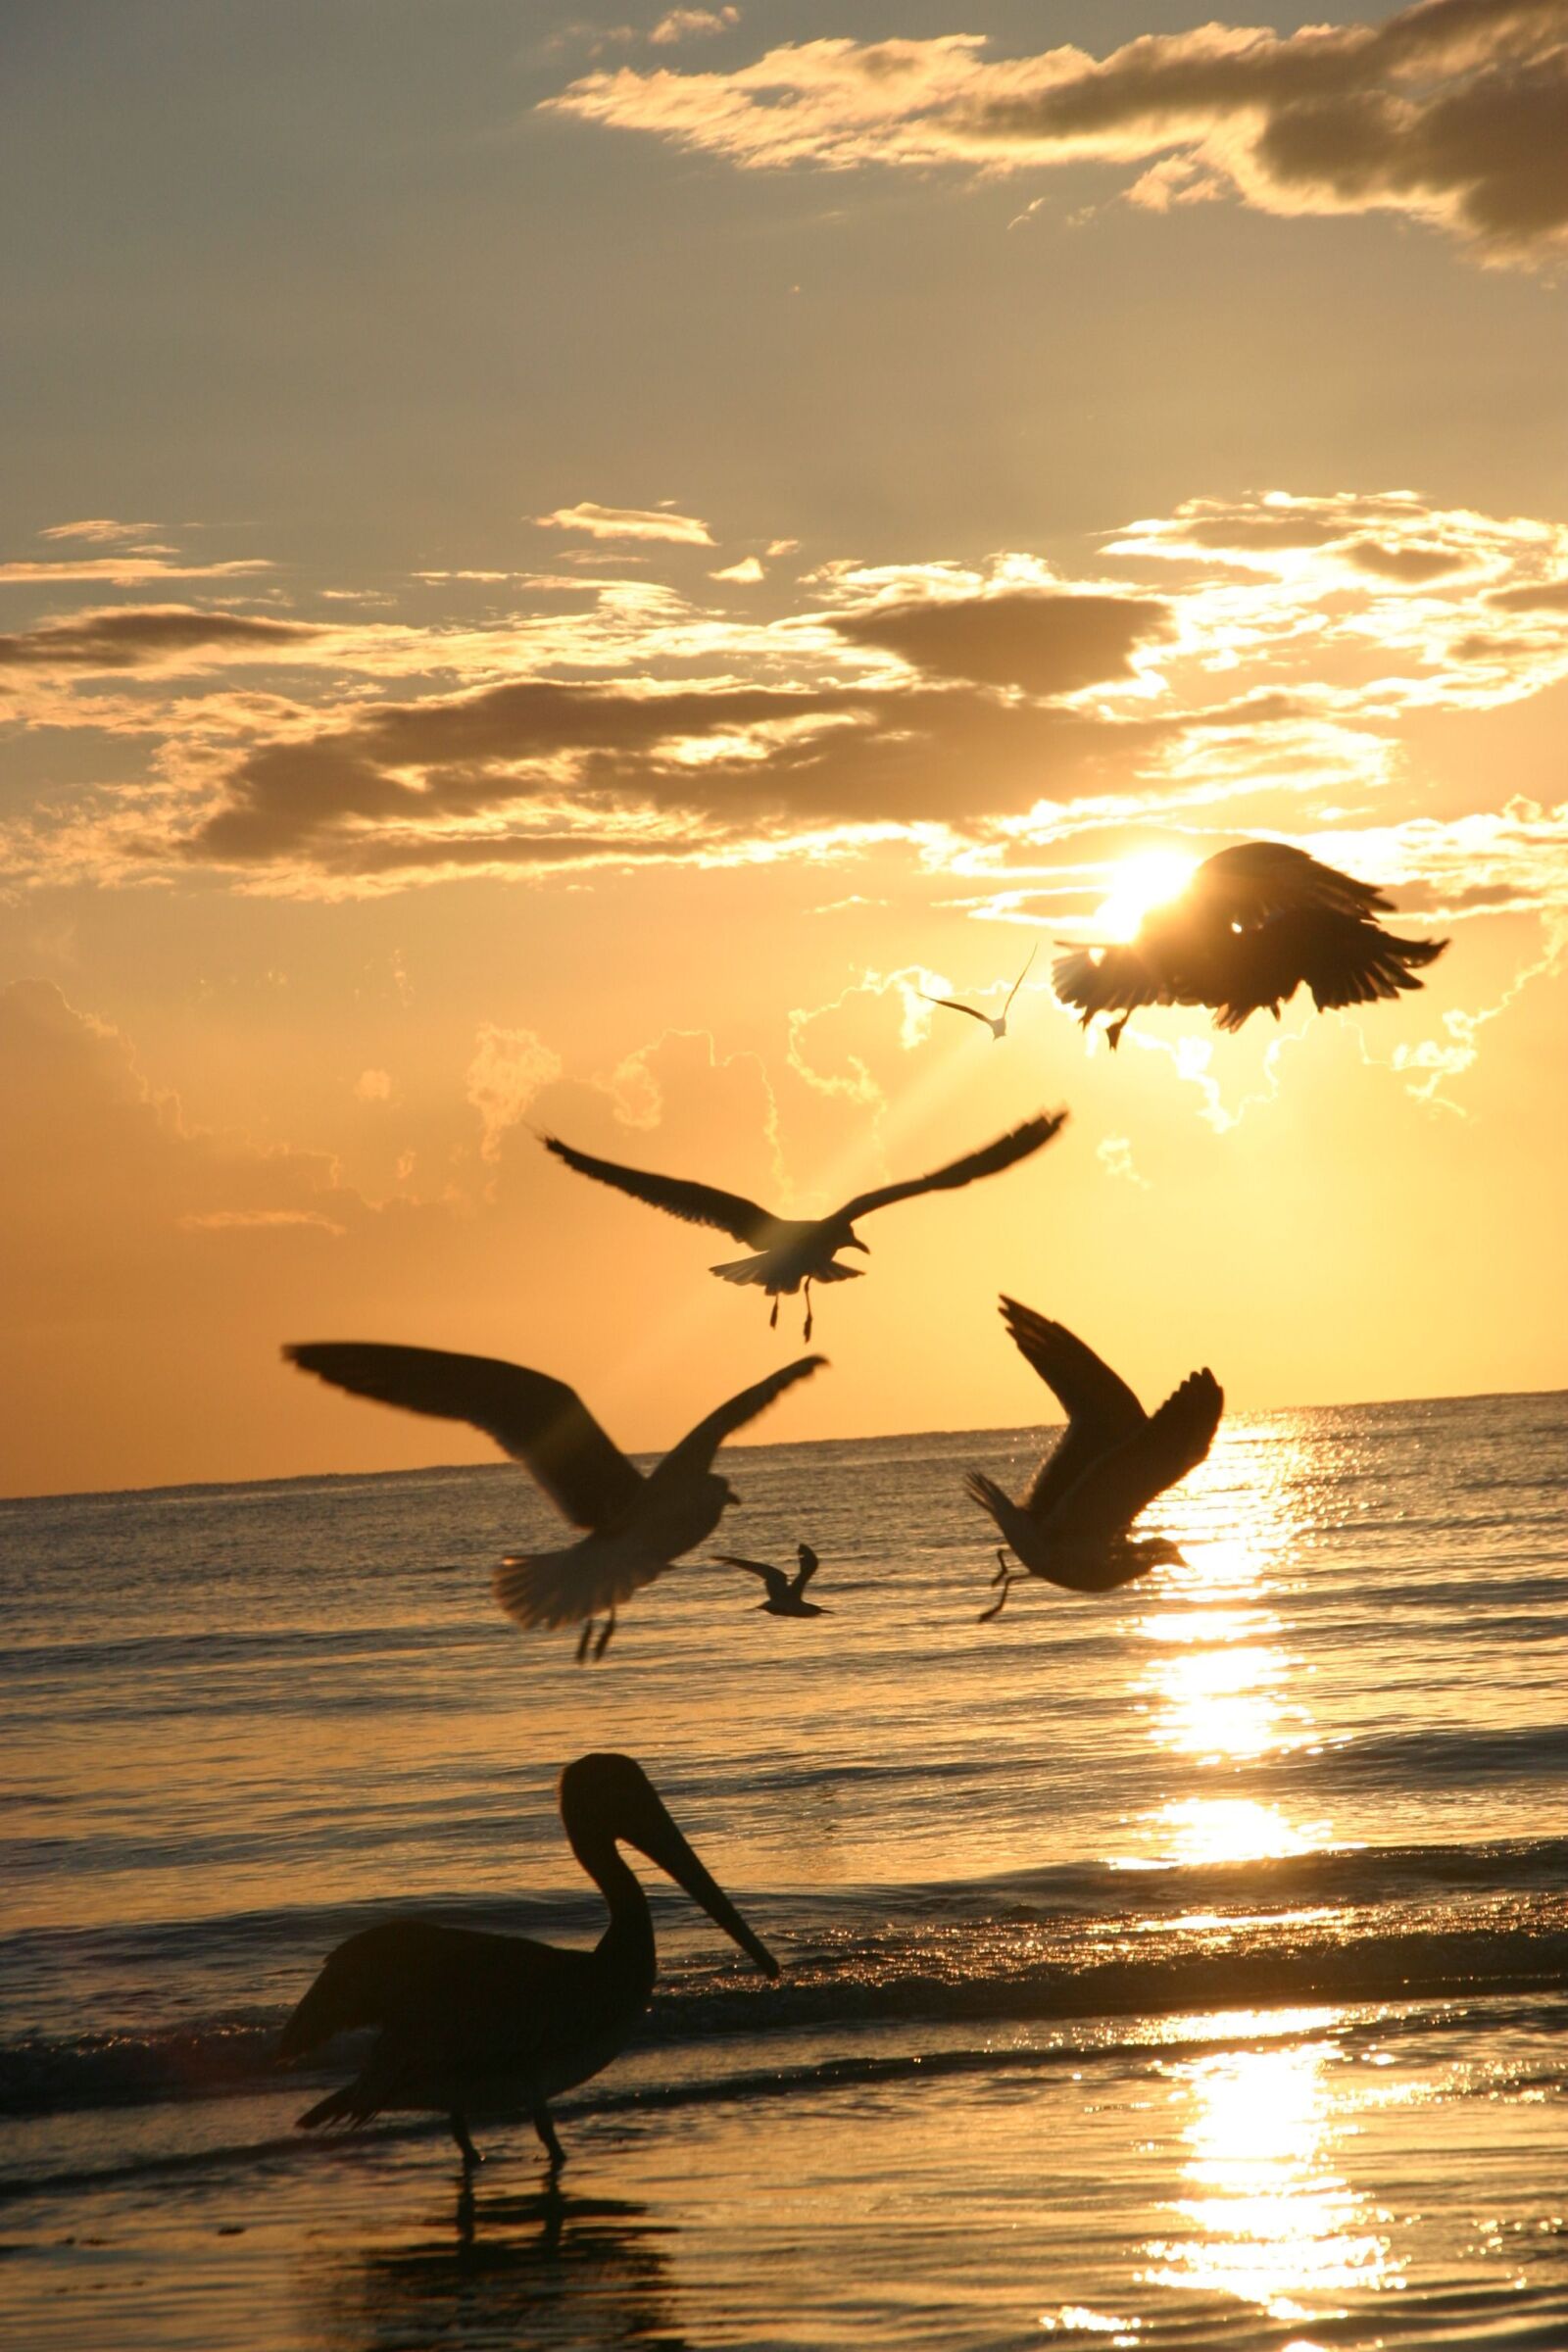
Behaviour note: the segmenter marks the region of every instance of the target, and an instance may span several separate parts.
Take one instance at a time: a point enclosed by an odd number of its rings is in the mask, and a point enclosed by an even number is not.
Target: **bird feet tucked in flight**
[[[1117,1049],[1122,1033],[1125,1029],[1130,1018],[1130,1010],[1122,1013],[1120,1018],[1108,1025],[1105,1034],[1109,1049],[1113,1052]]]
[[[769,1319],[769,1330],[776,1329],[779,1309],[779,1298],[775,1293]]]
[[[813,1322],[810,1300],[810,1283],[808,1278],[804,1286],[806,1312],[803,1334],[804,1341],[808,1343],[811,1337]]]
[[[1004,1553],[999,1549],[997,1554],[999,1565],[997,1574],[990,1580],[994,1589],[999,1583],[1002,1588],[1001,1594],[995,1603],[981,1614],[977,1622],[989,1622],[1000,1616],[1010,1589],[1011,1573],[1007,1566]]]
[[[595,1662],[602,1658],[615,1630],[616,1620],[615,1609],[612,1605],[595,1642],[595,1620],[591,1616],[585,1620],[575,1654],[577,1664],[583,1664],[591,1654]]]

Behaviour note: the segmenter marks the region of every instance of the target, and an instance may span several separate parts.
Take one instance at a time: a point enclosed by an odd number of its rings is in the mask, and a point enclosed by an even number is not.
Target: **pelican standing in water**
[[[1038,946],[1031,949],[1029,956],[1007,996],[1000,1015],[991,1016],[964,1002],[935,997],[922,990],[917,992],[928,1004],[966,1014],[987,1026],[995,1042],[1000,1042],[1007,1035],[1007,1019],[1014,999],[1038,953]]]
[[[733,1284],[760,1286],[773,1299],[769,1328],[777,1326],[779,1296],[805,1291],[804,1339],[808,1343],[812,1332],[811,1282],[836,1283],[858,1278],[862,1270],[836,1263],[836,1251],[852,1248],[869,1255],[869,1247],[853,1231],[856,1219],[892,1203],[940,1190],[955,1189],[1005,1169],[1039,1150],[1060,1130],[1067,1113],[1037,1116],[984,1148],[928,1174],[860,1193],[825,1218],[810,1220],[782,1219],[754,1201],[693,1180],[666,1177],[587,1154],[547,1134],[540,1139],[549,1151],[576,1171],[693,1223],[713,1227],[749,1244],[759,1254],[710,1267],[710,1273]]]
[[[573,1524],[590,1532],[564,1550],[507,1558],[493,1574],[493,1591],[503,1610],[523,1627],[583,1623],[576,1660],[602,1657],[615,1630],[617,1605],[714,1532],[724,1509],[740,1498],[711,1465],[718,1446],[789,1388],[826,1362],[821,1355],[803,1356],[730,1398],[692,1429],[646,1477],[613,1444],[568,1384],[504,1360],[367,1342],[286,1346],[284,1359],[353,1394],[416,1412],[466,1421],[483,1431],[530,1470],[540,1487]],[[609,1612],[595,1642],[595,1617]]]
[[[1181,1564],[1181,1553],[1167,1538],[1131,1539],[1128,1531],[1143,1509],[1207,1456],[1223,1408],[1223,1392],[1207,1367],[1190,1375],[1151,1416],[1119,1376],[1068,1329],[1004,1297],[1000,1308],[1014,1344],[1068,1412],[1067,1430],[1040,1466],[1026,1500],[1017,1504],[984,1473],[968,1473],[966,1491],[991,1516],[1029,1574],[1076,1592],[1102,1592],[1117,1588],[1163,1564]],[[1000,1615],[1011,1581],[1004,1551],[998,1550],[1001,1596],[979,1621]]]
[[[572,1852],[607,1899],[611,1922],[593,1950],[565,1949],[536,1940],[413,1919],[391,1920],[363,1931],[336,1947],[284,2028],[277,2055],[296,2061],[344,2032],[375,2026],[380,2034],[358,2077],[298,2118],[298,2129],[359,2128],[386,2111],[446,2113],[466,2176],[481,2159],[469,2135],[469,2117],[527,2115],[547,2152],[552,2180],[565,2160],[548,2102],[602,2071],[625,2046],[647,2008],[658,1969],[648,1898],[618,1845],[633,1845],[683,1887],[770,1979],[779,1966],[707,1870],[675,1825],[640,1765],[624,1754],[589,1753],[567,1766],[560,1782],[560,1811]]]
[[[715,1555],[721,1562],[747,1571],[762,1579],[766,1588],[766,1597],[757,1605],[760,1610],[779,1616],[808,1617],[831,1612],[826,1607],[804,1598],[804,1589],[820,1566],[817,1556],[809,1545],[803,1543],[798,1545],[799,1569],[792,1579],[782,1568],[736,1555]]]

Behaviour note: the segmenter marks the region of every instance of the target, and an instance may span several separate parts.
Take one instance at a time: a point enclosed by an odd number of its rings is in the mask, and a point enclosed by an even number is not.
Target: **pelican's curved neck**
[[[651,1984],[656,1972],[655,1942],[651,1911],[642,1884],[620,1853],[614,1834],[600,1824],[566,1824],[568,1839],[580,1865],[604,1894],[610,1913],[610,1923],[598,1946],[601,1952],[614,1953],[624,1965],[641,1967]]]

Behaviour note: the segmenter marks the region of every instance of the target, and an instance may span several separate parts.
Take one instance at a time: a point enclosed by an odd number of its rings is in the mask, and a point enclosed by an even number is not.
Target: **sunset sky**
[[[1206,1361],[1237,1407],[1551,1387],[1568,1382],[1563,1079],[1568,1063],[1568,0],[1448,0],[1334,21],[1279,6],[1217,22],[1176,0],[848,0],[664,9],[583,0],[19,0],[2,31],[6,469],[0,501],[0,1494],[490,1459],[483,1438],[329,1395],[279,1364],[283,1341],[375,1338],[503,1354],[569,1378],[626,1446],[656,1447],[799,1348],[799,1312],[709,1279],[731,1245],[571,1176],[532,1131],[812,1213],[1067,1104],[1061,1139],[983,1189],[895,1208],[868,1227],[867,1279],[817,1298],[827,1371],[756,1425],[760,1440],[1031,1422],[1047,1402],[995,1318],[1000,1287],[1078,1329],[1152,1399]],[[1142,1012],[1113,1055],[1053,999],[1051,956],[1127,905],[1152,852],[1194,860],[1254,836],[1287,840],[1390,891],[1406,934],[1452,938],[1422,994],[1352,1016],[1293,1004],[1225,1038],[1200,1013]],[[921,1003],[921,988],[997,1007],[1038,941],[1006,1042]]]

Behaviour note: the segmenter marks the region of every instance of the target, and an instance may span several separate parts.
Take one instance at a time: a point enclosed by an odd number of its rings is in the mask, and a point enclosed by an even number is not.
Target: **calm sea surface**
[[[511,1467],[0,1504],[0,1780],[6,1790],[0,1930],[0,2333],[25,2347],[368,2348],[551,2346],[1568,2346],[1568,1395],[1234,1416],[1205,1465],[1149,1517],[1187,1556],[1120,1595],[1082,1599],[1020,1581],[998,1623],[977,1625],[995,1556],[961,1472],[1023,1480],[1040,1433],[995,1432],[731,1450],[733,1547],[788,1562],[802,1537],[822,1554],[819,1620],[774,1621],[743,1575],[697,1559],[634,1600],[602,1666],[576,1669],[570,1637],[521,1636],[489,1599],[490,1563],[559,1525]],[[369,1921],[407,1911],[588,1942],[604,1915],[561,1836],[553,1782],[572,1755],[612,1745],[640,1758],[709,1866],[785,1965],[769,1985],[675,1888],[657,1883],[662,1980],[642,2041],[557,2114],[570,2162],[552,2209],[530,2128],[491,2125],[471,2213],[440,2122],[405,2117],[326,2144],[291,2132],[292,2118],[353,2062],[279,2076],[270,2043],[330,1946]]]

